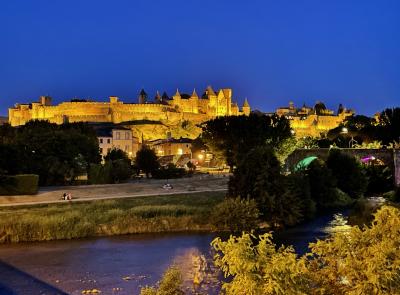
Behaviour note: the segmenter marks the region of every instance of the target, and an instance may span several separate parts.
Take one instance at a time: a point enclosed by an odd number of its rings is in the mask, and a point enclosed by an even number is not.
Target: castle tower
[[[208,99],[208,106],[209,110],[208,111],[210,116],[216,116],[217,114],[217,96],[211,86],[208,86],[205,92],[204,98]]]
[[[147,103],[148,96],[146,92],[145,93],[144,89],[141,89],[140,94],[139,92],[138,102],[139,104],[143,104]]]
[[[222,89],[225,98],[226,108],[226,114],[224,115],[231,115],[232,113],[232,89],[224,88],[226,89]]]
[[[251,111],[250,105],[249,104],[247,99],[246,97],[242,107],[242,111],[244,115],[249,116]]]
[[[179,107],[181,107],[181,96],[178,89],[177,89],[175,94],[172,98],[173,100],[173,104]]]
[[[162,98],[159,92],[160,91],[157,91],[155,96],[154,101],[156,104],[161,104],[162,100]]]
[[[117,96],[110,96],[109,99],[111,104],[113,104],[118,103],[119,99]]]
[[[161,97],[163,102],[167,102],[169,99],[169,98],[168,94],[164,91],[162,95],[162,97]]]
[[[52,98],[49,96],[40,96],[39,101],[40,104],[44,106],[51,106],[52,104]]]
[[[191,109],[193,113],[198,113],[198,110],[199,98],[195,90],[196,89],[194,89],[190,98],[189,99],[191,105]]]

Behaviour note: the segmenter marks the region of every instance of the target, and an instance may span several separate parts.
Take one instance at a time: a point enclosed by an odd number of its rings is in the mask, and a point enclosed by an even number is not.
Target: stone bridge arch
[[[396,186],[400,186],[400,149],[362,149],[342,148],[341,151],[361,159],[365,157],[372,156],[380,160],[392,170],[394,175],[394,178]],[[287,168],[287,170],[292,170],[298,162],[304,159],[304,158],[314,156],[325,161],[329,154],[329,148],[318,148],[316,149],[298,149],[293,152],[286,160],[285,165]]]

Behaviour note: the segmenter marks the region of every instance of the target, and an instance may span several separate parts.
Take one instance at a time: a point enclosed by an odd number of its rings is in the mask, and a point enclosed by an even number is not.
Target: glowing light
[[[203,160],[204,156],[203,154],[199,154],[198,157],[199,160]]]
[[[182,155],[183,154],[183,150],[180,148],[178,148],[178,152],[177,150],[178,155]]]

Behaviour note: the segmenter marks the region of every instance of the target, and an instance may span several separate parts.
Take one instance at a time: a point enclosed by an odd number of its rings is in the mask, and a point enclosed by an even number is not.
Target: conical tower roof
[[[194,89],[191,96],[193,98],[198,98],[198,96],[195,89]]]
[[[164,91],[162,95],[162,100],[164,101],[169,100],[169,98],[168,94]]]
[[[208,86],[206,92],[207,90],[207,94],[210,95],[214,95],[215,96],[216,95],[212,87],[210,86]]]
[[[247,98],[245,98],[245,100],[243,104],[243,107],[250,107],[249,103],[248,102]]]
[[[181,96],[179,92],[178,87],[174,96],[178,96],[179,98]]]
[[[160,94],[158,90],[157,90],[156,94],[154,98],[155,101],[160,102],[162,99]]]
[[[139,94],[140,96],[144,96],[147,97],[147,94],[143,88],[142,88]]]

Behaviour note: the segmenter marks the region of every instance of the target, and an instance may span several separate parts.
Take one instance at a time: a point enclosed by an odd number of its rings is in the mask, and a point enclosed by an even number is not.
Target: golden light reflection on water
[[[348,223],[348,217],[340,213],[338,213],[333,215],[333,219],[328,225],[323,228],[323,232],[330,234],[336,233],[339,232],[345,232],[349,231],[351,227]]]
[[[177,256],[174,260],[174,264],[181,270],[183,278],[183,283],[185,290],[186,294],[217,294],[220,287],[220,284],[218,278],[219,273],[217,268],[215,267],[211,257],[207,257],[200,252],[198,248],[192,248],[187,250],[184,254]]]

